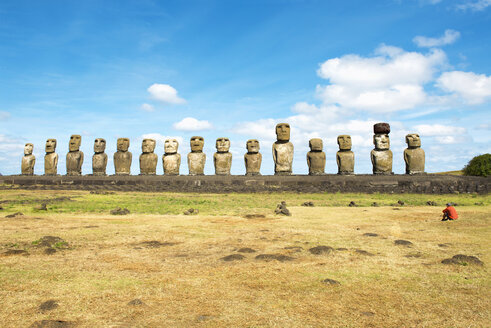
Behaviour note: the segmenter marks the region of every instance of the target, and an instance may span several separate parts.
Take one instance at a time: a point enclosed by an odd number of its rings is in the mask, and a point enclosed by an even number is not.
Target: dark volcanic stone
[[[40,320],[42,321],[37,321],[33,323],[30,327],[31,328],[68,328],[75,327],[75,323],[67,321],[57,320]]]
[[[441,263],[446,264],[450,264],[467,265],[469,264],[474,265],[483,266],[484,263],[478,258],[474,256],[471,256],[460,254],[456,255],[455,255],[451,258],[442,260]]]
[[[397,204],[401,206],[404,206],[405,204],[405,202],[401,200],[398,200]]]
[[[327,279],[322,280],[323,283],[329,285],[340,285],[340,282],[337,281],[332,279],[327,278]]]
[[[374,124],[373,128],[374,134],[389,134],[390,132],[390,125],[387,123],[386,123],[380,122],[382,123],[378,123]]]
[[[59,306],[56,300],[49,300],[44,302],[39,306],[39,310],[43,311],[47,311],[52,310],[58,307]]]
[[[130,211],[126,208],[122,209],[118,207],[119,208],[114,209],[110,211],[110,214],[115,215],[126,215],[130,213]]]
[[[285,255],[279,254],[261,254],[255,257],[256,260],[262,260],[267,262],[275,260],[282,262],[295,260],[293,258]]]
[[[236,252],[245,253],[252,253],[257,252],[254,249],[250,248],[241,248]]]
[[[315,255],[328,254],[329,254],[334,250],[332,247],[326,246],[318,246],[309,249],[309,252]]]
[[[429,206],[438,206],[438,204],[436,202],[432,201],[428,201],[425,203]]]
[[[226,256],[220,259],[222,260],[225,261],[231,261],[242,260],[246,257],[240,254],[233,254]]]
[[[307,201],[309,202],[305,202],[301,205],[303,206],[308,207],[314,207],[314,203],[311,201]]]
[[[405,240],[395,240],[394,243],[396,245],[409,246],[413,245],[413,243],[409,241]]]
[[[355,202],[353,201],[352,201],[347,205],[350,207],[356,207],[357,206]]]

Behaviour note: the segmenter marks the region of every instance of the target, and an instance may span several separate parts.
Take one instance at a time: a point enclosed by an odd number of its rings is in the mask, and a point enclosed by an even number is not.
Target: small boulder
[[[374,202],[370,205],[373,207],[379,207],[379,204],[376,202]]]
[[[327,278],[327,279],[322,280],[322,284],[323,283],[327,285],[340,285],[340,282],[337,281],[332,279]]]
[[[394,243],[395,245],[406,246],[412,246],[413,244],[412,242],[405,240],[395,240]]]
[[[126,215],[130,213],[130,211],[126,208],[122,209],[119,207],[110,211],[110,214],[115,215]]]
[[[426,205],[431,206],[438,206],[438,204],[436,202],[432,201],[428,201],[427,200]]]
[[[314,207],[314,203],[311,201],[306,201],[308,202],[304,202],[302,205],[302,206],[309,207]]]
[[[59,306],[56,300],[49,300],[39,304],[41,305],[37,308],[41,311],[47,311],[52,310],[58,307]]]
[[[347,205],[350,207],[355,207],[358,205],[353,201],[352,201]]]

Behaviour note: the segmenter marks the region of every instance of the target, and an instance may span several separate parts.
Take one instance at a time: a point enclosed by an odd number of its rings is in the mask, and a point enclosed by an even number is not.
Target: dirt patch
[[[262,260],[268,262],[275,260],[282,262],[295,260],[293,259],[296,259],[285,255],[279,254],[261,254],[255,257],[256,260]]]
[[[371,237],[375,237],[380,236],[376,233],[364,233],[363,236]]]
[[[68,248],[68,244],[66,241],[59,237],[55,236],[44,236],[38,240],[32,242],[32,245],[36,247],[41,247],[54,248],[59,249]]]
[[[456,254],[458,255],[455,255],[451,258],[442,260],[441,263],[446,264],[454,264],[466,266],[467,265],[474,265],[483,266],[484,264],[480,259],[474,256],[470,256],[461,254]]]
[[[324,246],[320,245],[322,246],[317,246],[309,249],[309,251],[311,254],[318,255],[329,254],[335,250],[331,247],[327,246]]]
[[[404,256],[407,258],[420,258],[422,257],[422,253],[418,252],[414,252],[416,253],[410,253]]]
[[[17,212],[9,215],[6,215],[5,218],[12,218],[21,217],[25,215],[21,212]]]
[[[6,257],[9,256],[21,255],[28,256],[29,254],[28,252],[24,250],[10,249],[0,254],[0,256]]]
[[[395,240],[394,243],[395,245],[406,246],[412,246],[413,244],[412,242],[405,240]]]
[[[167,246],[172,246],[178,244],[177,242],[162,242],[164,243],[154,240],[150,241],[144,241],[140,243],[136,244],[147,248],[157,248]]]
[[[233,261],[246,259],[244,258],[246,257],[240,254],[233,254],[226,256],[220,259],[222,260],[225,261]]]
[[[250,219],[263,219],[267,217],[263,214],[247,214],[243,216],[245,217],[243,218]]]
[[[358,254],[368,256],[374,256],[374,254],[364,250],[360,249],[356,249],[355,252]]]
[[[237,252],[244,253],[252,253],[257,252],[254,249],[250,248],[245,247],[247,248],[241,248],[238,250],[237,251]]]
[[[54,309],[58,307],[59,306],[56,300],[49,300],[40,304],[38,308],[39,310],[44,312],[45,311],[49,311]]]
[[[131,300],[131,301],[127,303],[127,305],[132,306],[139,306],[144,305],[144,302],[140,299],[135,299]]]
[[[119,207],[117,208],[116,208],[110,211],[110,214],[113,215],[125,215],[130,214],[130,211],[126,208],[122,209]]]
[[[322,280],[322,284],[323,283],[327,285],[340,285],[340,282],[337,281],[332,279],[327,278],[327,279]]]
[[[74,327],[77,325],[74,323],[69,321],[55,320],[40,320],[42,321],[37,321],[33,323],[30,327],[31,328],[69,328]]]

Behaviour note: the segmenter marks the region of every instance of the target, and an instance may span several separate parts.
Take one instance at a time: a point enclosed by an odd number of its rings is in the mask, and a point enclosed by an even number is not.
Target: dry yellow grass
[[[290,207],[292,217],[273,216],[273,209],[264,212],[265,218],[247,219],[241,216],[217,216],[151,215],[133,214],[118,217],[98,214],[31,214],[21,218],[0,218],[0,254],[9,249],[26,249],[30,256],[16,255],[0,257],[0,320],[2,327],[25,327],[42,320],[63,320],[72,322],[78,327],[483,327],[489,325],[491,304],[491,281],[487,267],[491,262],[489,217],[491,206],[459,207],[460,219],[454,222],[439,222],[441,207],[420,207],[395,209],[388,207]],[[69,245],[69,249],[60,248],[51,256],[31,243],[47,235],[62,237]],[[440,261],[456,254],[475,255],[485,262],[484,266],[443,265]],[[284,262],[255,260],[257,254],[282,254],[295,258]],[[344,249],[325,255],[313,255],[307,249],[321,245]],[[39,311],[39,304],[50,299],[56,300],[59,306],[50,311]],[[220,259],[230,254],[242,254],[245,259],[227,262]],[[413,242],[411,247],[394,245],[397,238]],[[321,282],[328,278],[339,281],[341,285],[329,285]],[[239,248],[253,248],[256,253],[238,253]],[[160,247],[149,247],[148,240],[163,243]],[[144,305],[127,305],[134,299],[141,299]],[[360,249],[374,254],[369,256],[358,253]],[[375,237],[364,236],[365,233],[377,233]]]

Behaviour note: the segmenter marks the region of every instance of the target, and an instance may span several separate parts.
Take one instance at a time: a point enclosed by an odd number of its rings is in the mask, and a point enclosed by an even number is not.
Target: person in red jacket
[[[458,214],[456,210],[452,205],[452,203],[447,203],[446,206],[447,206],[443,211],[443,217],[442,221],[453,220],[459,219],[458,218]]]

